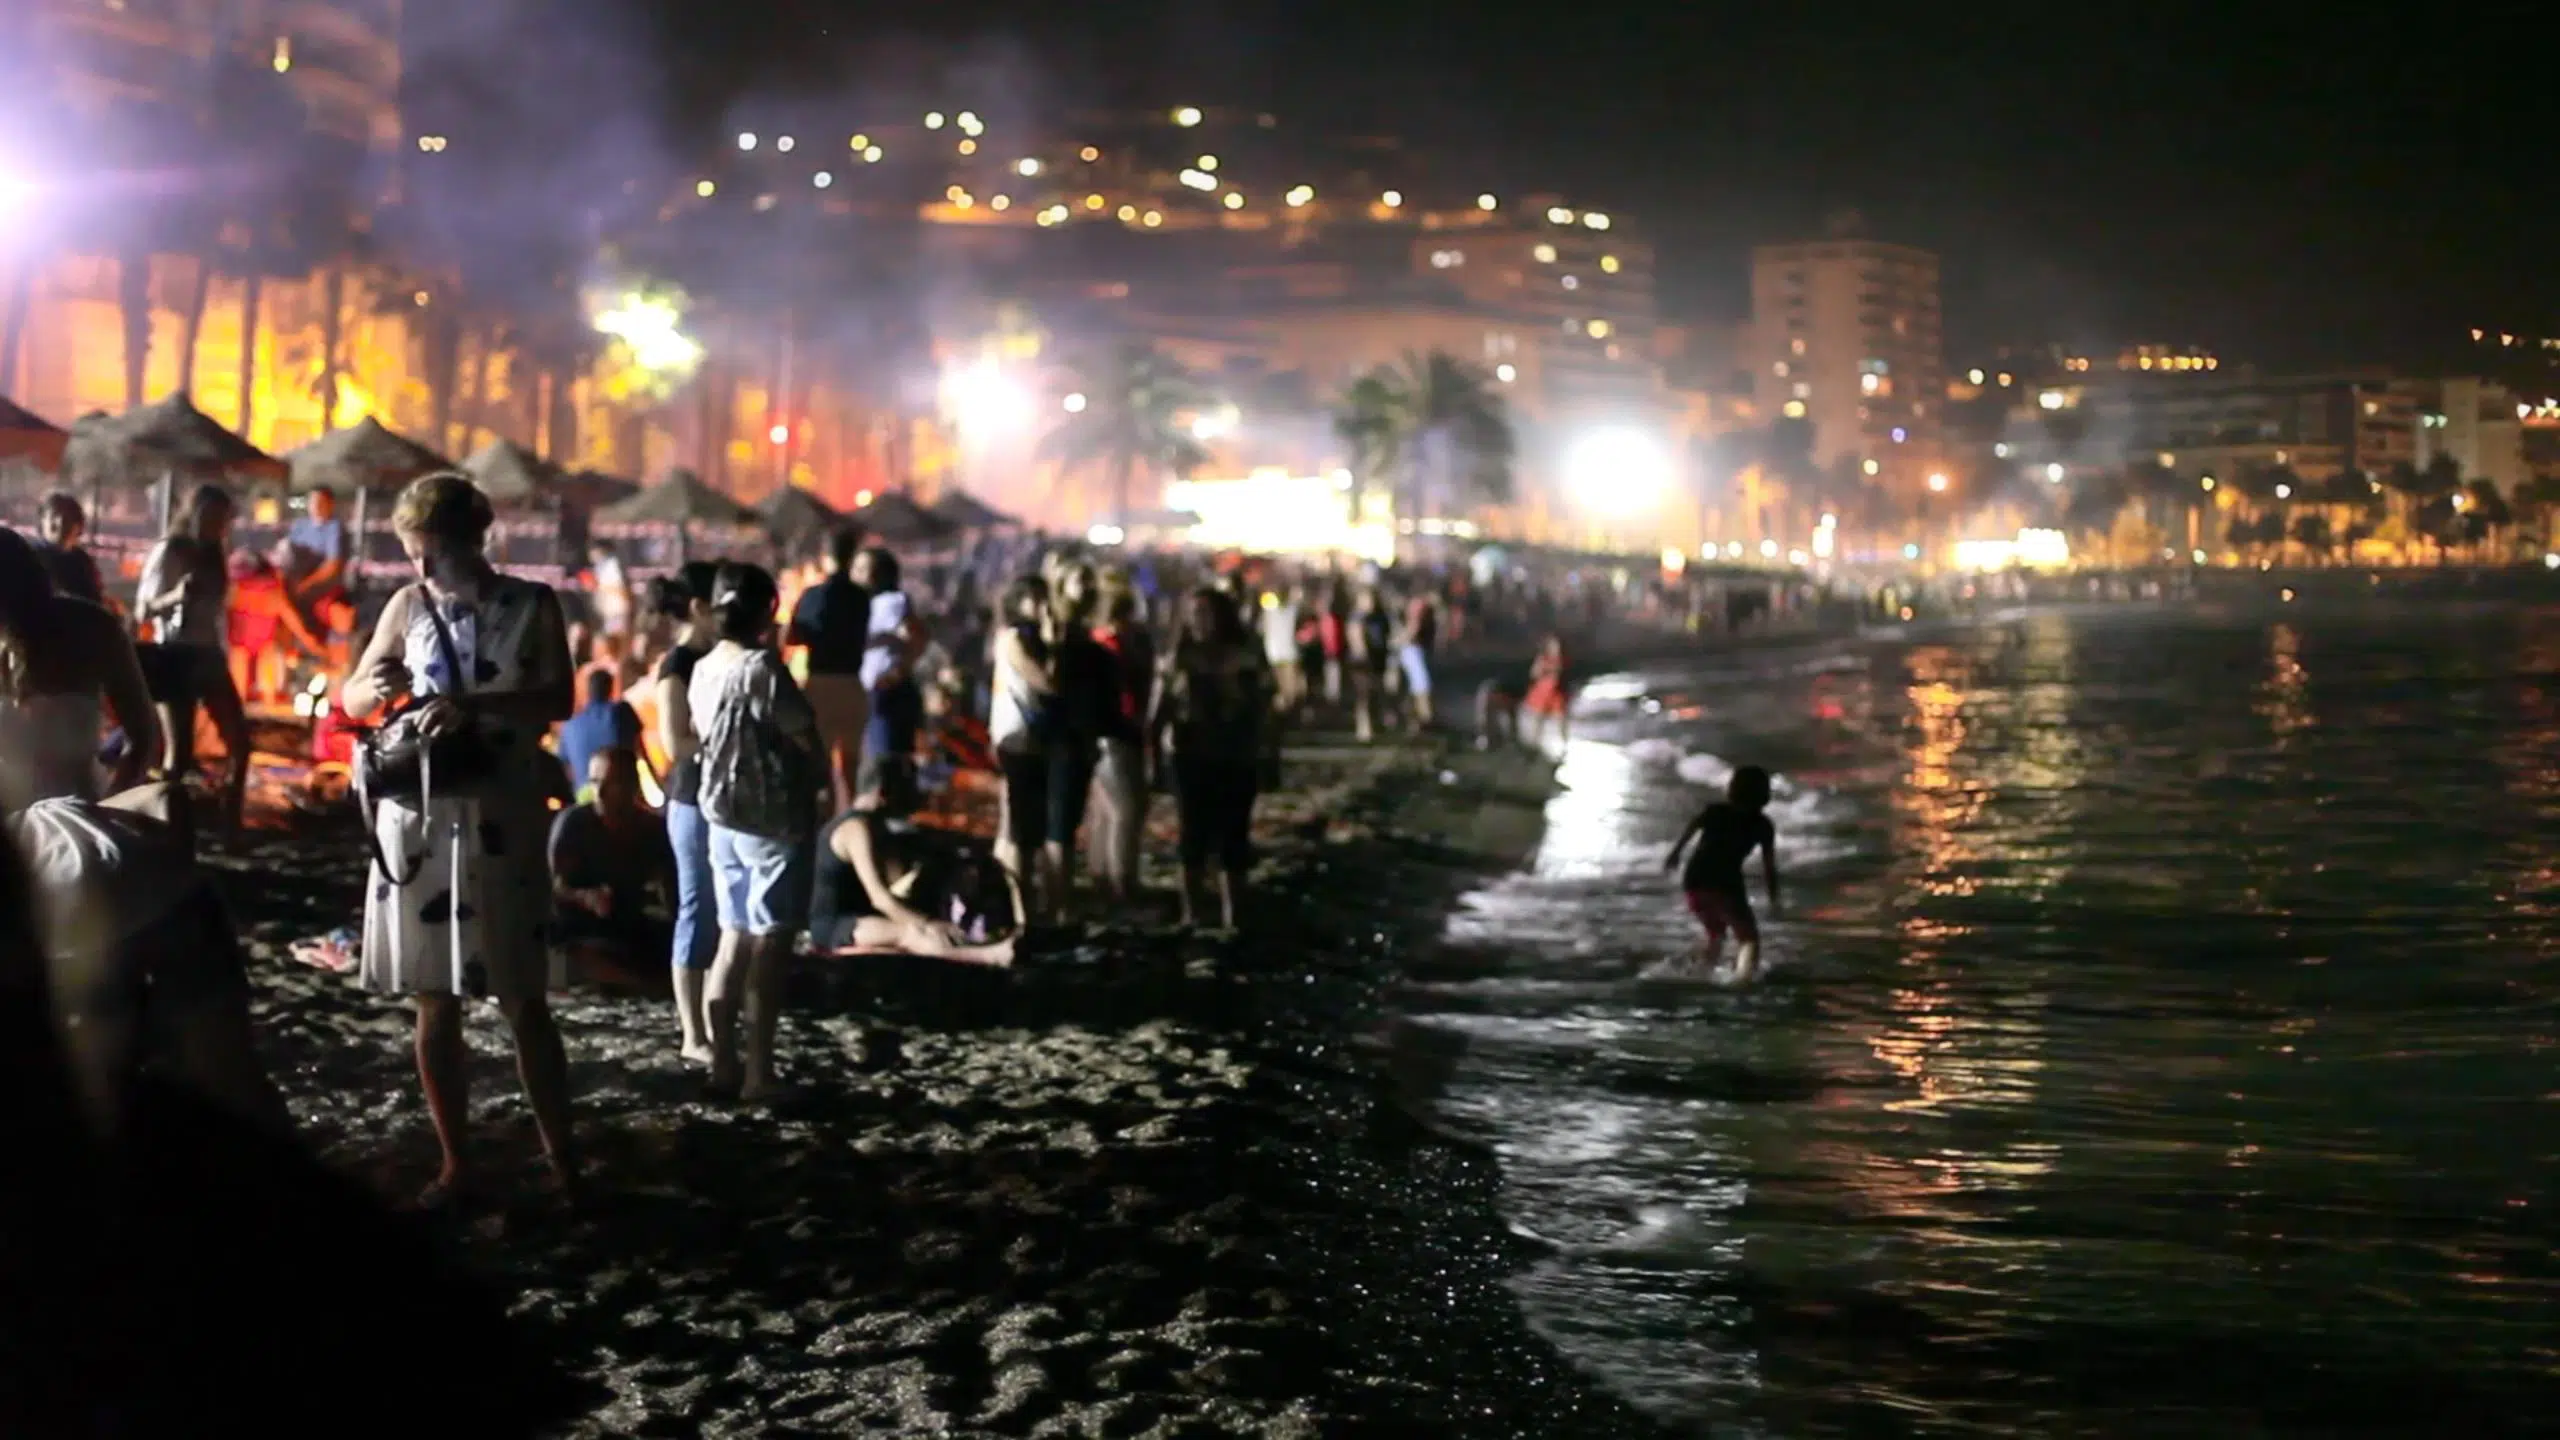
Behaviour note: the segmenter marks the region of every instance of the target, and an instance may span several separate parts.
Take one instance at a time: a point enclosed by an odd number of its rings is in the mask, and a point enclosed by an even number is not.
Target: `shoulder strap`
[[[456,695],[466,692],[472,687],[472,678],[461,664],[457,649],[440,607],[431,593],[419,585],[416,600],[424,604],[433,627],[439,652],[453,678]]]

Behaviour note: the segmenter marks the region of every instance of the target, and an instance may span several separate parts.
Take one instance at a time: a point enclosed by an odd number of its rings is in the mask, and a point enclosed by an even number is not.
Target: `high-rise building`
[[[1912,247],[1840,235],[1824,240],[1758,247],[1753,254],[1752,364],[1758,409],[1769,416],[1805,421],[1811,428],[1811,459],[1825,471],[1855,464],[1899,494],[1918,487],[1939,457],[1944,386],[1937,259]]]
[[[2527,421],[2536,418],[2537,408],[2497,381],[2472,376],[2429,381],[2402,382],[2391,388],[2417,407],[2417,424],[2410,462],[2423,469],[2439,456],[2449,456],[2459,465],[2464,479],[2484,478],[2511,495],[2530,473],[2525,458],[2524,439]]]
[[[1509,211],[1480,210],[1428,216],[1412,243],[1415,273],[1438,280],[1475,304],[1512,317],[1541,356],[1542,392],[1532,403],[1560,417],[1619,420],[1644,416],[1661,406],[1662,372],[1654,353],[1657,319],[1652,248],[1605,212],[1575,210],[1552,197],[1532,196]],[[1488,367],[1519,359],[1515,351],[1485,357]]]

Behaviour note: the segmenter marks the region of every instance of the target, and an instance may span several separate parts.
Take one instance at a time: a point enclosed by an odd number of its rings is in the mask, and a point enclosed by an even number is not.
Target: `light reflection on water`
[[[1439,1110],[1498,1148],[1518,1224],[1557,1247],[1517,1284],[1531,1320],[1604,1381],[1690,1432],[2320,1434],[2531,1431],[2560,1413],[2560,1271],[2546,1237],[2560,1183],[2560,615],[2402,615],[2343,623],[2296,612],[2277,625],[2036,615],[1946,644],[1709,662],[1603,691],[1564,762],[1539,862],[1477,894],[1449,925],[1450,956],[1408,999],[1414,1018],[1464,1042]],[[1736,991],[1661,974],[1694,940],[1659,861],[1686,816],[1735,760],[1781,771],[1776,818],[1794,909],[1769,927],[1774,976]]]

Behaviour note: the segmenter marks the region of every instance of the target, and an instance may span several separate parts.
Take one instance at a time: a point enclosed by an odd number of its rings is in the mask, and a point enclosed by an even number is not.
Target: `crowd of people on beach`
[[[1283,731],[1326,715],[1360,741],[1434,723],[1434,661],[1478,624],[1553,619],[1552,597],[1471,584],[1466,572],[1113,553],[1015,538],[916,567],[847,524],[805,565],[691,561],[637,584],[609,547],[564,591],[505,572],[487,554],[493,506],[466,477],[444,472],[409,484],[390,519],[416,579],[389,594],[359,647],[346,534],[321,495],[269,555],[232,554],[233,496],[211,485],[185,496],[122,606],[83,549],[77,501],[48,498],[35,540],[0,529],[0,804],[44,900],[54,988],[89,1097],[108,1116],[151,1035],[181,1076],[247,1119],[283,1131],[288,1116],[255,1055],[244,950],[195,853],[195,823],[238,824],[250,750],[249,708],[294,688],[276,653],[287,648],[339,683],[328,716],[363,728],[353,758],[368,858],[362,921],[299,952],[415,1006],[415,1061],[443,1158],[429,1206],[470,1192],[464,1002],[495,1001],[513,1035],[519,1076],[557,1182],[574,1196],[580,1172],[565,1044],[548,999],[576,971],[624,980],[672,971],[673,1048],[707,1070],[711,1096],[755,1100],[776,1092],[775,1033],[789,971],[803,957],[892,952],[999,967],[1040,927],[1147,924],[1139,861],[1158,789],[1170,790],[1180,923],[1235,928],[1247,909],[1256,802],[1275,783]],[[1556,643],[1530,678],[1478,706],[1561,718],[1566,664]],[[222,749],[209,809],[189,802],[200,710]]]

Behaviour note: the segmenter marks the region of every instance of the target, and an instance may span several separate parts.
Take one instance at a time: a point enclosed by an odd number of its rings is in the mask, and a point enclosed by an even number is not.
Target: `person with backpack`
[[[779,594],[773,576],[759,566],[723,564],[712,585],[718,641],[695,665],[686,702],[698,740],[698,806],[709,824],[714,896],[721,934],[707,988],[712,1090],[719,1095],[759,1100],[774,1091],[774,1048],[784,984],[797,939],[805,925],[821,735],[817,714],[773,645]]]

